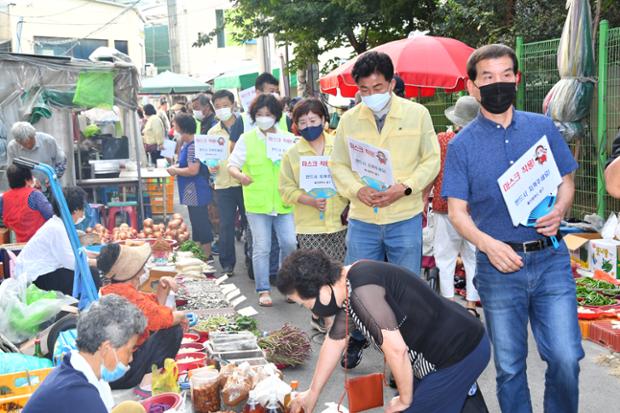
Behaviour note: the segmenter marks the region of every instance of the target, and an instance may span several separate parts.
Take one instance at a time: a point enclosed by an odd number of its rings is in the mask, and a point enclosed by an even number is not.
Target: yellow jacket
[[[343,114],[337,129],[334,147],[330,160],[330,169],[338,191],[351,201],[350,218],[373,224],[384,225],[409,219],[423,211],[422,191],[434,180],[440,169],[440,149],[429,112],[424,106],[392,95],[391,106],[380,134],[378,131],[373,113],[365,104],[360,104]],[[406,185],[412,189],[412,195],[403,197],[386,208],[379,208],[376,214],[372,208],[365,205],[357,197],[358,190],[365,186],[357,173],[352,171],[348,147],[348,138],[353,138],[371,145],[389,150],[391,158],[394,182]]]
[[[239,187],[240,183],[229,174],[228,169],[228,158],[230,155],[230,147],[229,134],[223,126],[221,122],[219,122],[208,131],[208,135],[215,135],[224,137],[226,140],[225,147],[226,145],[226,159],[219,161],[219,169],[216,174],[214,183],[215,189],[225,189],[233,187]]]
[[[160,118],[156,115],[151,115],[147,120],[143,130],[143,140],[144,144],[152,144],[163,145],[164,139],[166,132],[163,123]]]
[[[323,220],[320,219],[320,212],[315,208],[298,202],[300,195],[307,193],[299,187],[300,161],[301,156],[316,156],[315,151],[305,139],[301,138],[295,145],[291,147],[281,160],[279,191],[284,203],[294,205],[294,217],[297,234],[324,234],[333,233],[344,230],[346,226],[342,225],[340,216],[349,201],[337,194],[327,200]],[[324,132],[325,143],[324,156],[332,154],[334,140],[334,136]]]

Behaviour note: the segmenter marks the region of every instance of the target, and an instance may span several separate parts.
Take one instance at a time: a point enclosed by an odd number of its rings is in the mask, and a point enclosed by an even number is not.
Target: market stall
[[[117,62],[95,62],[70,58],[0,53],[0,69],[3,74],[0,85],[0,190],[6,190],[7,184],[3,174],[6,167],[6,150],[11,126],[15,121],[28,120],[38,131],[47,133],[54,137],[67,156],[67,170],[61,181],[63,185],[75,185],[88,178],[90,186],[97,185],[97,178],[117,178],[122,166],[129,162],[139,165],[144,156],[142,141],[136,112],[139,77],[137,69],[131,63]],[[139,211],[143,215],[141,179],[137,179],[136,190]],[[87,124],[96,125],[101,130],[88,138],[83,137]],[[98,168],[100,159],[106,160],[103,172]],[[111,183],[105,180],[100,186],[107,186]]]

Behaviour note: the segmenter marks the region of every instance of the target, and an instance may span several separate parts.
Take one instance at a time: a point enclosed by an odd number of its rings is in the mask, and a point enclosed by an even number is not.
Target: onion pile
[[[189,231],[181,215],[175,212],[166,227],[163,223],[157,224],[154,223],[153,219],[149,218],[143,221],[143,230],[139,232],[135,229],[131,228],[128,224],[124,223],[113,229],[112,233],[101,224],[96,224],[94,228],[88,227],[85,232],[97,234],[100,238],[102,243],[106,244],[110,242],[134,239],[154,238],[158,239],[175,240],[180,244],[189,239]]]
[[[183,218],[180,214],[176,213],[172,215],[172,218],[166,227],[163,223],[155,224],[151,218],[143,220],[143,231],[137,234],[139,238],[163,238],[169,240],[175,240],[181,243],[189,239],[189,232],[187,226],[184,222]]]

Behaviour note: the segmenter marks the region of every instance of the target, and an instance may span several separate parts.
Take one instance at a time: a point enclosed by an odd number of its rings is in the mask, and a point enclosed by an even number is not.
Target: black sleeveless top
[[[407,345],[415,376],[420,379],[432,372],[452,365],[462,360],[478,345],[484,334],[484,326],[464,308],[458,304],[442,297],[429,288],[426,282],[404,268],[389,263],[367,260],[362,260],[353,264],[348,273],[349,303],[345,302],[343,310],[336,315],[329,333],[330,338],[337,340],[345,338],[346,309],[349,309],[349,332],[357,328],[380,350],[383,340],[381,330],[399,330]]]

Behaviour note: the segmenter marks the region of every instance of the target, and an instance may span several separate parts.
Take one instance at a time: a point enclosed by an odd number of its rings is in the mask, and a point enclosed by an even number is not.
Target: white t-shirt
[[[27,243],[16,259],[15,276],[19,277],[23,275],[27,275],[29,282],[34,282],[38,277],[52,272],[60,268],[65,268],[69,270],[74,270],[76,258],[71,247],[68,235],[64,225],[62,219],[54,215],[41,227]]]

